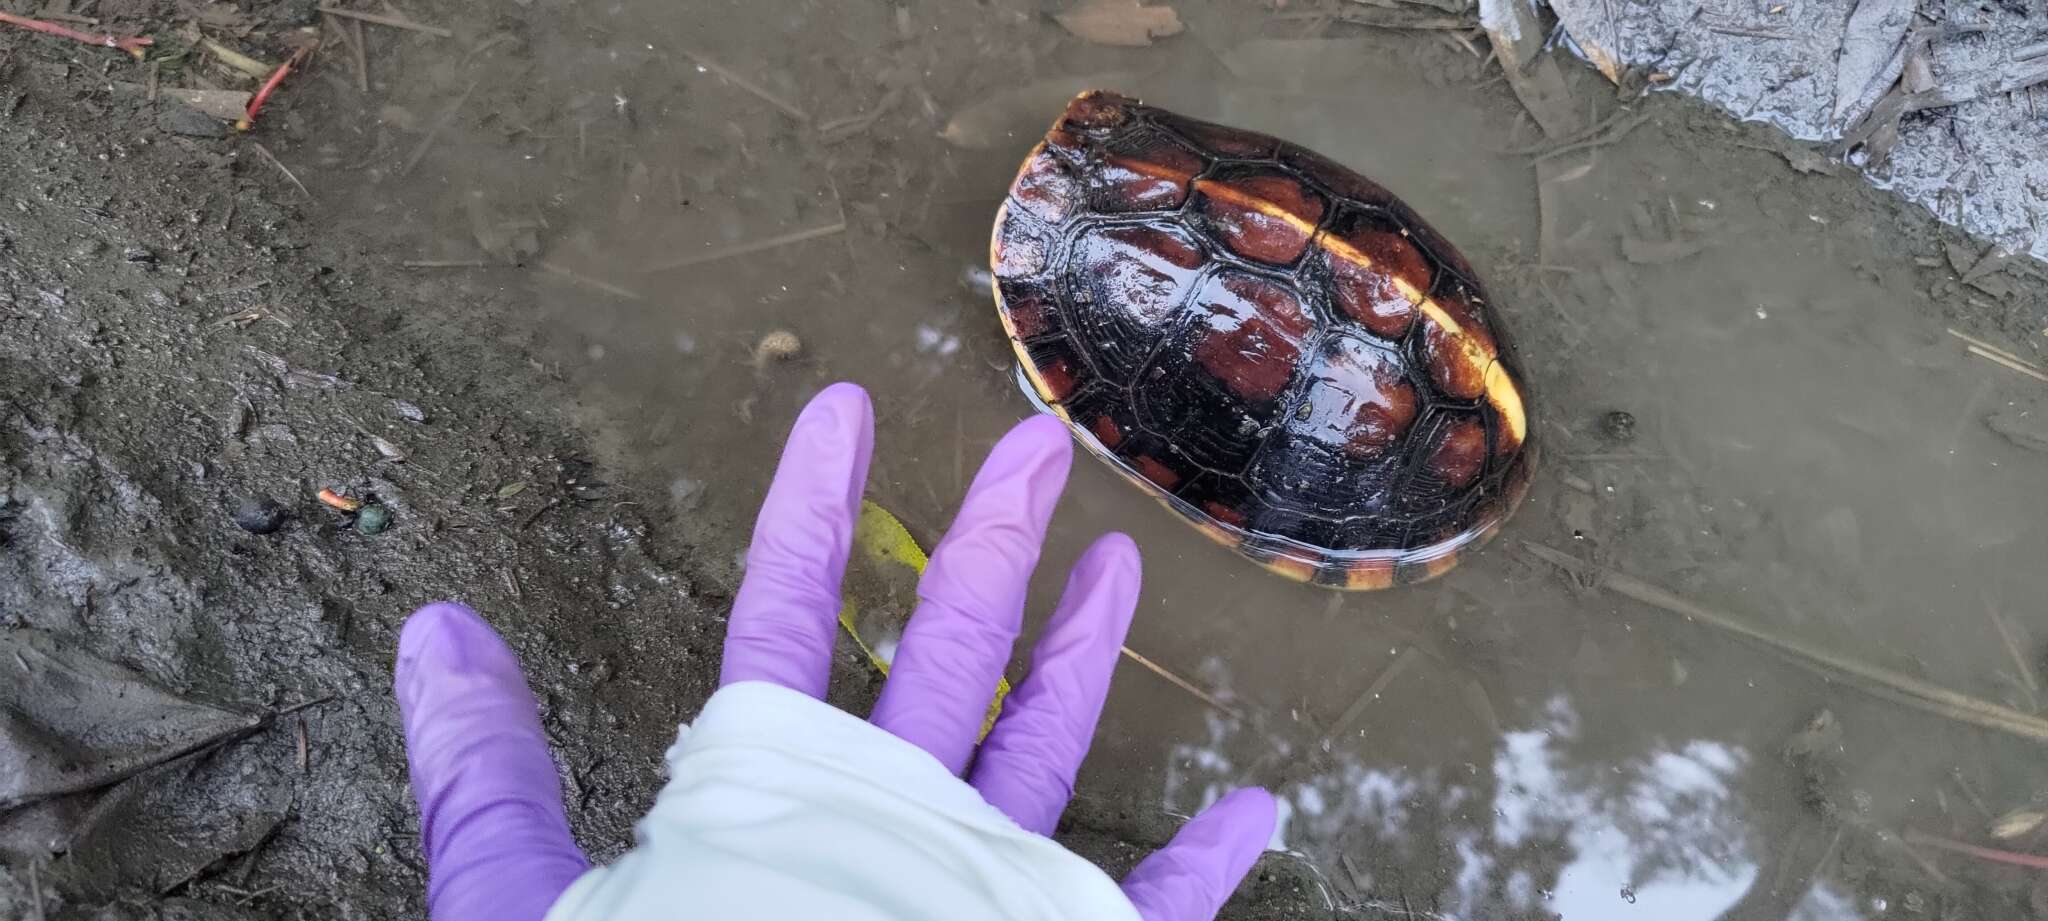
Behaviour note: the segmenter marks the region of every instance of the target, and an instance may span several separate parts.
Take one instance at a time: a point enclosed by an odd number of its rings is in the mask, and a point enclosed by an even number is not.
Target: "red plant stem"
[[[23,28],[74,40],[82,43],[118,49],[128,53],[139,60],[144,56],[143,48],[153,44],[153,39],[146,37],[137,37],[122,39],[110,34],[94,34],[77,31],[59,24],[0,12],[0,22],[14,25]]]
[[[309,44],[297,50],[281,65],[273,72],[249,103],[244,116],[236,125],[239,130],[248,130],[267,101],[288,75],[310,55],[315,46]]]
[[[1923,833],[1916,830],[1907,830],[1903,837],[1907,843],[1924,845],[2004,864],[2048,870],[2048,856],[2016,852],[1982,847]]]

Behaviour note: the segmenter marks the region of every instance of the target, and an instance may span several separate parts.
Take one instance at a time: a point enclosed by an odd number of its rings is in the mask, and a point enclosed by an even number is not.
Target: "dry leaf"
[[[1169,6],[1143,6],[1141,0],[1086,0],[1069,12],[1055,14],[1056,21],[1071,33],[1083,40],[1100,44],[1124,46],[1147,46],[1155,38],[1177,34],[1184,28],[1175,10]]]

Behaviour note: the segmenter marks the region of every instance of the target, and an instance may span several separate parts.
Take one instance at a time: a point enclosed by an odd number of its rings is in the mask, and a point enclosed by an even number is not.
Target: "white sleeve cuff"
[[[638,846],[614,864],[585,873],[556,901],[545,921],[961,921],[1140,921],[1135,908],[1106,873],[1052,841],[1023,830],[923,750],[828,704],[768,682],[741,682],[718,690],[666,754],[670,779],[637,829]]]

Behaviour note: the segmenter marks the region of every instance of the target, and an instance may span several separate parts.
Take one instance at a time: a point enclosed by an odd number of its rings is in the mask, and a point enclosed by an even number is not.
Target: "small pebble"
[[[1628,411],[1616,410],[1605,414],[1602,419],[1602,429],[1608,438],[1617,442],[1628,442],[1633,440],[1636,427],[1636,418]]]
[[[287,510],[270,497],[260,495],[244,499],[238,504],[233,513],[234,522],[246,531],[257,534],[270,534],[280,529],[288,516]]]
[[[415,423],[425,423],[428,419],[428,415],[422,408],[411,402],[396,398],[392,403],[394,411],[402,418]]]
[[[142,263],[155,262],[158,258],[153,251],[145,247],[139,246],[130,246],[123,249],[122,256],[125,261],[132,263]]]
[[[374,535],[387,530],[391,523],[391,515],[387,507],[380,504],[367,504],[358,511],[355,521],[355,529],[366,535]]]

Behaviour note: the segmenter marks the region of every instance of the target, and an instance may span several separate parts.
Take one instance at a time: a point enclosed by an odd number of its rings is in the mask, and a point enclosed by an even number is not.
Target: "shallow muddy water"
[[[1029,411],[991,302],[962,277],[985,266],[989,223],[1017,164],[1074,89],[1093,82],[1187,114],[1273,133],[1358,169],[1401,195],[1475,262],[1524,358],[1545,455],[1532,495],[1488,550],[1435,582],[1381,593],[1339,594],[1280,581],[1205,539],[1089,457],[1078,460],[1038,577],[1046,605],[1078,550],[1107,528],[1131,532],[1146,554],[1146,588],[1129,648],[1216,698],[1215,706],[1130,661],[1121,670],[1079,792],[1122,809],[1188,814],[1236,783],[1269,784],[1286,804],[1275,845],[1314,867],[1340,917],[1767,919],[2020,916],[2029,879],[1988,874],[1916,836],[1986,842],[1990,823],[2044,789],[2039,742],[1927,712],[1840,676],[1858,662],[2033,713],[2039,637],[2048,636],[2048,457],[1998,430],[2040,429],[2042,385],[1967,353],[1945,327],[1993,330],[2006,314],[1928,292],[1949,268],[1924,228],[1849,177],[1797,173],[1761,133],[1736,132],[1681,99],[1627,102],[1650,119],[1617,142],[1531,162],[1540,138],[1483,54],[1425,32],[1322,30],[1242,4],[1178,3],[1188,31],[1141,50],[1084,46],[1025,6],[786,4],[749,21],[746,5],[625,2],[558,22],[542,13],[493,50],[460,62],[410,51],[379,121],[339,132],[321,155],[340,165],[415,138],[389,126],[441,124],[413,167],[318,191],[377,250],[463,276],[474,292],[539,312],[505,319],[505,334],[580,388],[614,463],[663,474],[704,555],[736,561],[787,424],[807,396],[834,379],[862,382],[878,402],[878,444],[869,493],[930,547],[992,440]],[[1631,576],[1749,627],[1826,653],[1823,665],[1570,574],[1529,551],[1532,542]],[[1592,119],[1617,113],[1613,87],[1578,73],[1573,82]],[[804,346],[793,361],[766,360],[752,350],[772,330],[793,331]]]

